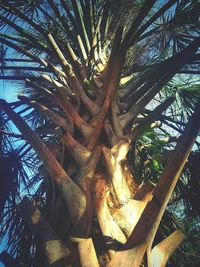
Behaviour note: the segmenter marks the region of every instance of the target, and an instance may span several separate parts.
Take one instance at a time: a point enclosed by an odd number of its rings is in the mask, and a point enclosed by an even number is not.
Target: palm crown
[[[199,169],[195,166],[200,143],[196,142],[196,150],[188,157],[198,134],[200,124],[199,89],[198,81],[191,74],[198,74],[200,38],[199,34],[198,1],[134,1],[86,1],[82,0],[66,1],[18,1],[10,0],[1,4],[0,18],[2,30],[0,34],[3,78],[24,81],[24,94],[18,96],[19,101],[8,104],[5,100],[0,100],[0,107],[2,111],[1,132],[1,163],[5,170],[3,178],[8,177],[9,181],[1,201],[2,236],[9,230],[11,245],[22,266],[54,266],[118,266],[163,265],[182,241],[184,236],[171,216],[174,205],[184,199],[186,206],[193,209],[191,215],[198,215],[198,208],[194,203],[199,200],[197,188],[194,183],[199,184]],[[10,119],[19,130],[20,134],[11,133],[7,127]],[[164,212],[172,195],[170,205],[158,230]],[[18,53],[14,59],[6,55],[13,50]],[[26,252],[36,255],[35,259],[27,259]],[[181,180],[178,179],[188,158]],[[188,186],[195,193],[193,197],[188,192]],[[147,253],[147,264],[143,257]],[[26,194],[32,201],[27,198],[21,199]],[[16,234],[22,236],[13,240]]]

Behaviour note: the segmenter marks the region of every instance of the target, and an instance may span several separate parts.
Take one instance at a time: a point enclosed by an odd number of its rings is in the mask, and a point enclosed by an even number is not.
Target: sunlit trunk
[[[183,240],[185,236],[179,229],[152,248],[153,242],[163,215],[191,149],[200,128],[200,108],[197,107],[169,159],[157,184],[147,182],[141,185],[135,176],[134,167],[128,165],[128,156],[133,144],[142,134],[145,127],[151,128],[153,123],[169,108],[175,98],[171,96],[156,107],[150,112],[144,115],[145,108],[192,55],[196,53],[200,41],[198,38],[176,55],[161,63],[155,68],[142,74],[140,79],[123,89],[126,78],[122,78],[124,64],[127,50],[141,31],[147,28],[147,24],[140,25],[155,1],[149,1],[151,5],[145,4],[131,25],[129,30],[124,33],[123,25],[118,27],[109,50],[110,56],[106,59],[102,46],[98,43],[100,32],[98,26],[90,19],[91,29],[87,30],[86,25],[81,15],[79,1],[71,1],[77,19],[76,24],[71,13],[65,5],[65,1],[61,1],[66,12],[71,19],[72,27],[80,27],[80,31],[76,38],[76,44],[79,49],[74,49],[69,42],[62,49],[53,34],[43,31],[41,27],[19,13],[20,18],[28,23],[46,38],[47,45],[36,41],[30,33],[25,33],[25,37],[30,39],[40,51],[48,53],[59,63],[55,66],[44,60],[40,60],[29,52],[4,40],[4,42],[32,59],[35,59],[45,67],[50,69],[54,76],[43,74],[36,80],[26,79],[26,83],[39,94],[51,103],[51,105],[40,104],[40,100],[19,96],[20,101],[30,106],[49,119],[54,125],[60,129],[59,144],[63,150],[54,150],[50,144],[42,139],[6,101],[0,99],[0,106],[17,127],[25,139],[32,147],[43,164],[40,169],[42,177],[46,179],[51,189],[46,199],[46,214],[42,213],[36,205],[26,198],[18,205],[25,223],[35,236],[39,255],[45,259],[46,266],[73,267],[139,267],[146,257],[148,267],[164,267],[171,255]],[[54,1],[48,0],[49,4],[63,26],[67,26]],[[23,34],[22,30],[16,23],[3,19],[18,32]],[[57,216],[60,212],[63,219],[59,225],[56,220]],[[90,89],[86,90],[86,85],[89,80]],[[164,12],[161,10],[152,20]],[[170,0],[169,7],[175,2]],[[65,49],[69,58],[64,54]],[[71,31],[69,26],[66,31]]]

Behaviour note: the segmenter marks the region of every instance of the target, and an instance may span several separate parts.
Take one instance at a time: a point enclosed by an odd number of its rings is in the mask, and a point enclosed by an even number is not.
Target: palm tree
[[[22,266],[109,266],[164,266],[172,254],[184,239],[182,230],[175,230],[166,237],[159,225],[198,134],[200,126],[199,90],[194,90],[197,83],[193,78],[191,86],[177,86],[178,75],[186,79],[187,75],[198,74],[200,37],[197,11],[200,4],[195,1],[176,0],[160,1],[96,1],[92,0],[56,1],[52,0],[40,1],[9,0],[0,4],[1,9],[0,16],[2,32],[0,36],[0,41],[11,50],[17,51],[19,56],[12,58],[3,55],[2,60],[3,79],[25,80],[25,92],[29,97],[19,94],[19,102],[9,103],[0,99],[0,107],[7,121],[11,120],[21,133],[18,137],[23,139],[15,144],[15,149],[22,162],[26,162],[32,170],[23,180],[27,196],[21,201],[22,189],[12,211],[12,235],[17,232],[25,238],[13,240],[14,247]],[[146,139],[157,142],[157,150],[152,150]],[[4,230],[10,219],[4,208]],[[30,259],[24,254],[25,248],[35,257]],[[10,132],[4,131],[3,135],[15,138]],[[174,139],[171,128],[180,134]],[[162,135],[168,138],[164,141],[159,141]],[[177,201],[179,192],[171,201]],[[188,93],[193,87],[193,94]],[[159,154],[162,160],[155,157]]]

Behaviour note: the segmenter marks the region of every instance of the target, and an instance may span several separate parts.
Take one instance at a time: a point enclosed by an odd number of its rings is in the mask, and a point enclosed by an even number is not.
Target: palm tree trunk
[[[55,0],[48,0],[47,4],[55,16],[60,28],[66,28],[63,42],[56,34],[33,21],[10,3],[3,5],[6,10],[16,15],[43,36],[47,44],[37,38],[3,15],[2,20],[10,26],[37,49],[52,58],[52,63],[27,50],[20,47],[20,40],[9,41],[0,37],[0,41],[16,50],[45,67],[25,67],[30,70],[49,70],[50,75],[44,74],[37,78],[28,78],[25,83],[45,99],[45,104],[33,97],[19,96],[20,101],[30,106],[51,121],[52,125],[60,127],[60,134],[53,140],[62,146],[62,155],[53,153],[47,144],[29,125],[6,101],[0,99],[0,107],[8,116],[19,130],[26,141],[30,144],[43,164],[40,170],[47,182],[53,180],[47,195],[47,206],[53,204],[46,218],[42,213],[29,199],[25,198],[19,205],[24,221],[35,236],[40,253],[46,259],[46,266],[71,267],[140,267],[146,253],[149,267],[153,267],[159,257],[159,267],[164,266],[173,252],[184,239],[183,233],[179,229],[152,248],[152,245],[162,217],[186,161],[200,129],[200,102],[197,106],[182,134],[157,184],[147,182],[141,185],[137,179],[134,164],[130,167],[127,159],[132,146],[143,133],[145,127],[150,128],[174,102],[175,97],[171,96],[146,115],[144,114],[145,108],[171,79],[186,63],[194,58],[199,46],[200,38],[196,38],[178,53],[154,65],[134,81],[134,75],[125,89],[121,80],[128,50],[144,32],[143,38],[148,27],[177,2],[170,0],[150,18],[146,21],[147,14],[153,7],[155,0],[146,1],[127,30],[122,24],[117,27],[114,35],[108,37],[114,40],[111,47],[111,40],[108,46],[104,37],[109,31],[109,13],[105,10],[95,9],[96,1],[72,1],[69,10],[68,1],[60,0],[64,12],[62,14]],[[55,217],[59,214],[65,216],[68,226],[67,228],[62,220],[60,229]],[[104,243],[103,250],[95,238],[97,236]],[[49,20],[49,10],[40,9]],[[105,7],[113,8],[110,1],[105,1]],[[104,49],[110,56],[104,61]],[[99,12],[98,20],[94,15]],[[85,89],[88,82],[89,90]],[[71,46],[72,40],[76,46]],[[105,261],[101,263],[104,255]],[[69,17],[64,17],[65,12]]]

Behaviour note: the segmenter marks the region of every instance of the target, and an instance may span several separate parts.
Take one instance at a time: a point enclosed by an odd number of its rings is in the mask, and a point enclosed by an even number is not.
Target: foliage
[[[166,166],[166,163],[184,131],[189,120],[193,117],[194,111],[199,102],[200,90],[196,76],[200,62],[199,45],[199,1],[121,1],[83,1],[51,0],[39,1],[9,0],[0,4],[0,40],[3,44],[1,58],[2,79],[12,79],[21,81],[22,92],[28,96],[19,95],[19,101],[7,104],[16,114],[21,116],[30,128],[33,136],[37,134],[64,170],[75,180],[78,174],[76,156],[69,154],[73,151],[63,141],[66,132],[81,144],[93,151],[99,143],[112,148],[119,140],[131,137],[132,146],[128,156],[128,164],[134,171],[137,186],[147,182],[157,184]],[[39,257],[34,259],[37,249],[35,237],[24,224],[18,206],[26,194],[45,215],[64,243],[72,228],[71,221],[64,217],[65,206],[56,182],[47,172],[43,164],[44,160],[36,148],[36,154],[24,131],[18,134],[15,127],[6,128],[12,119],[10,114],[2,112],[0,139],[1,149],[0,164],[6,169],[3,178],[9,182],[1,200],[1,236],[9,235],[9,249],[21,262],[22,266],[32,266],[39,263]],[[160,241],[178,227],[185,228],[189,235],[188,242],[185,242],[185,249],[196,255],[199,248],[192,248],[193,231],[199,236],[197,224],[199,216],[198,206],[199,200],[199,144],[197,139],[195,149],[189,157],[156,236],[155,242]],[[184,206],[183,226],[176,217],[172,208],[181,200]],[[177,266],[185,266],[181,257],[185,256],[181,249],[171,263]],[[101,232],[95,216],[92,231],[99,236]],[[102,160],[97,167],[98,173],[104,171],[105,164]],[[198,264],[198,260],[192,256],[186,264]],[[4,51],[13,51],[14,58],[9,58]],[[99,123],[95,122],[99,114],[105,118]],[[98,131],[88,137],[88,132],[94,129]],[[191,218],[191,226],[186,222],[184,218]],[[2,110],[7,108],[0,102]],[[105,129],[98,133],[99,128]]]

